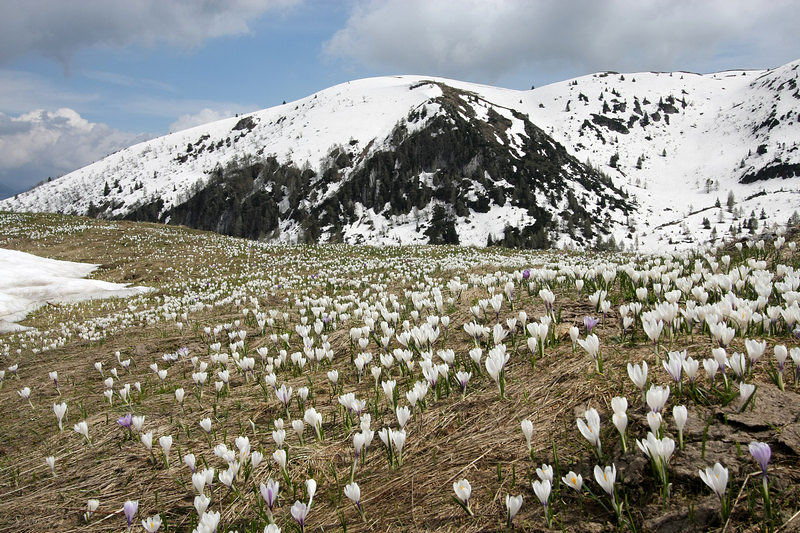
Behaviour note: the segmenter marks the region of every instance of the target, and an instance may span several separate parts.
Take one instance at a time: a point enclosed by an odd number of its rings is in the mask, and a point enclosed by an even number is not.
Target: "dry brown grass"
[[[182,332],[167,324],[130,328],[99,343],[69,342],[65,347],[34,355],[25,350],[20,358],[19,381],[8,376],[0,394],[0,531],[106,531],[122,529],[121,507],[126,498],[139,500],[139,519],[159,512],[171,531],[189,531],[194,517],[190,473],[180,460],[180,453],[194,452],[199,462],[221,467],[197,422],[206,415],[213,418],[217,441],[232,447],[236,435],[248,435],[254,448],[264,450],[265,461],[239,495],[231,494],[215,479],[212,508],[223,512],[221,524],[249,531],[262,524],[255,512],[258,495],[250,487],[269,478],[281,479],[272,461],[272,419],[283,416],[283,410],[272,392],[265,401],[260,388],[232,371],[230,392],[216,402],[216,417],[210,401],[214,397],[211,367],[201,406],[190,393],[191,364],[186,358],[170,367],[166,386],[162,387],[147,365],[179,347],[189,347],[191,354],[205,356],[207,344],[201,329],[242,317],[239,307],[227,306],[194,314]],[[552,463],[554,446],[558,451],[562,475],[573,468],[599,493],[590,473],[595,462],[575,426],[575,417],[589,406],[597,407],[603,421],[603,440],[609,463],[622,454],[610,418],[610,398],[620,393],[629,396],[632,436],[642,437],[645,432],[639,395],[626,376],[625,363],[647,359],[659,383],[666,374],[654,365],[652,347],[640,339],[633,347],[620,341],[613,312],[598,329],[606,363],[605,374],[595,374],[592,361],[562,336],[531,369],[522,338],[508,366],[507,399],[501,399],[488,375],[474,376],[463,401],[458,390],[434,403],[430,391],[428,408],[410,421],[402,468],[390,471],[379,437],[375,437],[366,462],[356,473],[368,522],[363,523],[342,492],[352,462],[352,434],[346,432],[323,367],[290,379],[278,377],[295,388],[314,382],[314,405],[325,417],[325,442],[316,444],[307,429],[305,445],[300,445],[287,420],[287,438],[291,478],[300,485],[311,475],[320,483],[307,530],[316,531],[341,529],[339,512],[343,513],[349,531],[494,531],[504,528],[505,493],[524,494],[525,502],[514,524],[521,530],[543,530],[546,523],[530,485],[540,462]],[[129,245],[120,237],[160,229],[149,225],[98,223],[102,229],[43,239],[6,238],[0,245],[62,259],[104,263],[96,277],[160,286],[183,276],[182,261],[201,258],[177,228],[168,254]],[[686,508],[686,501],[707,501],[707,491],[699,482],[676,481],[670,507],[662,512],[649,470],[639,484],[625,486],[638,528],[653,516]],[[580,515],[577,497],[564,489],[561,502],[554,503],[558,523],[568,530],[614,529],[613,515],[587,500]],[[373,379],[366,371],[362,383],[356,384],[346,327],[329,336],[345,392],[356,392],[360,399],[374,399]],[[102,394],[104,386],[92,364],[97,360],[120,369],[119,383],[142,382],[141,402],[125,407],[117,397],[111,409]],[[482,293],[473,289],[448,314],[453,318],[446,346],[463,357],[471,346],[460,325],[471,319],[468,308]],[[154,431],[155,466],[137,436],[126,439],[115,418],[127,412],[146,415],[145,429]],[[28,323],[39,326],[71,317],[112,313],[98,302],[38,311]],[[780,448],[775,450],[775,472],[790,482],[782,497],[788,510],[800,496],[790,485],[800,480],[797,457]],[[557,299],[564,323],[577,323],[594,311],[571,290],[560,290]],[[452,483],[463,476],[472,482],[474,518],[469,518],[451,502]],[[60,398],[46,378],[51,369],[60,372],[61,396],[70,404],[64,431],[58,434],[51,405]],[[711,353],[707,336],[680,339],[674,344],[696,358]],[[373,429],[397,424],[381,391]],[[81,418],[78,405],[86,409],[93,445],[87,446],[71,428]],[[167,433],[175,437],[169,470],[164,468],[156,438]],[[534,464],[529,458],[519,423],[525,417],[534,421]],[[292,495],[282,482],[277,521],[288,526]],[[523,295],[520,302],[531,318],[544,314],[539,297]],[[81,519],[88,498],[99,498],[101,507],[88,526]],[[261,299],[262,309],[283,308],[283,293],[277,290]],[[249,324],[249,352],[270,342]],[[15,393],[25,384],[33,387],[34,412]],[[114,362],[115,350],[134,360],[129,375]],[[180,385],[188,391],[183,411],[175,402],[173,392]],[[55,454],[57,478],[51,477],[43,459]],[[232,260],[221,272],[243,269],[243,261]],[[395,377],[402,392],[412,382],[399,377],[395,366]],[[292,418],[303,417],[293,402]],[[699,447],[700,435],[686,437]],[[505,305],[501,320],[513,315]],[[698,408],[704,418],[714,409]],[[788,339],[769,339],[770,346]],[[741,464],[751,464],[745,451]],[[623,479],[628,467],[620,463]],[[292,351],[300,349],[294,337]]]

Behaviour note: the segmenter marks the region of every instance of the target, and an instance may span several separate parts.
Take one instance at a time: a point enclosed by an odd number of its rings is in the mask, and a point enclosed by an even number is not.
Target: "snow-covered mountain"
[[[236,235],[285,241],[393,243],[456,242],[481,246],[491,242],[528,246],[564,245],[589,246],[613,236],[617,243],[649,249],[667,245],[684,246],[764,224],[784,224],[800,203],[800,100],[800,60],[772,70],[727,72],[705,75],[686,73],[599,73],[522,92],[438,78],[403,76],[363,79],[335,86],[298,101],[182,131],[130,147],[93,164],[0,203],[0,209],[49,211],[178,223]]]

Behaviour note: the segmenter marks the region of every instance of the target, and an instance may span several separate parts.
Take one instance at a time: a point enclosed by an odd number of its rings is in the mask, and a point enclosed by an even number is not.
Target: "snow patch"
[[[149,287],[135,287],[98,280],[82,279],[94,271],[99,265],[55,260],[37,256],[18,251],[0,248],[0,333],[30,329],[16,324],[26,318],[28,314],[46,304],[71,303],[92,299],[133,296],[151,291]]]

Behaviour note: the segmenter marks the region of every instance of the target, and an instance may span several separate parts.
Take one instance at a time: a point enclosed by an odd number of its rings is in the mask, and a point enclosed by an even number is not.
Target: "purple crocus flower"
[[[749,444],[749,450],[754,459],[755,459],[761,468],[763,477],[767,478],[767,469],[771,456],[771,447],[766,443],[754,441]]]
[[[127,500],[124,504],[123,511],[126,517],[128,524],[128,528],[130,529],[134,518],[138,510],[138,500],[136,501]]]
[[[118,418],[117,423],[122,427],[130,430],[132,423],[132,416],[130,413]]]
[[[300,527],[301,532],[304,531],[304,525],[309,512],[309,507],[304,503],[297,500],[291,508],[290,512],[293,517],[297,522]]]
[[[269,478],[266,485],[262,483],[260,487],[260,491],[262,496],[271,512],[272,511],[277,499],[278,494],[279,490],[279,483]]]
[[[587,334],[590,334],[592,330],[599,322],[599,320],[594,318],[594,317],[589,316],[585,316],[584,319],[584,324],[587,330]]]
[[[522,273],[522,276],[524,280],[528,280],[530,277],[530,270],[528,269],[524,269]]]
[[[288,407],[289,403],[291,400],[292,391],[291,390],[291,386],[288,390],[285,385],[285,384],[280,387],[282,388],[276,390],[276,396],[284,405]]]

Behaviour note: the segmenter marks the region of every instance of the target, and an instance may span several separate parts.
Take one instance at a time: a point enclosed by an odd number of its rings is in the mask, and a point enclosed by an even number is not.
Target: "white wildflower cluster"
[[[124,456],[133,488],[98,488],[82,516],[88,523],[121,511],[130,529],[142,503],[142,528],[154,533],[185,497],[193,501],[192,529],[212,533],[246,515],[272,533],[290,525],[302,531],[316,520],[330,525],[330,516],[354,514],[366,523],[383,518],[369,510],[381,493],[375,476],[397,478],[413,467],[438,468],[434,440],[442,433],[466,440],[485,425],[476,419],[462,427],[462,420],[484,404],[498,425],[522,432],[518,450],[505,440],[504,454],[520,454],[533,481],[505,495],[505,521],[510,528],[526,497],[542,503],[546,525],[577,510],[564,508],[605,492],[617,521],[632,520],[617,474],[632,454],[645,454],[664,503],[679,486],[669,477],[676,460],[686,460],[686,449],[703,446],[697,408],[713,404],[732,412],[758,409],[759,387],[798,387],[800,352],[795,336],[800,326],[800,273],[779,248],[755,245],[639,257],[422,247],[408,249],[276,246],[164,228],[121,237],[132,265],[149,249],[149,261],[165,261],[157,291],[126,300],[65,307],[40,328],[1,337],[3,401],[20,404],[9,417],[24,417],[62,434],[43,445],[47,477],[17,483],[59,483],[80,473],[69,462]],[[564,399],[579,416],[565,420],[594,468],[580,472],[586,461],[557,456],[552,430],[564,426],[563,409],[539,408],[558,378],[537,389],[531,384],[549,371],[558,376],[563,364],[587,383],[603,383],[615,376],[614,394]],[[472,456],[453,466],[445,490],[468,517],[495,512],[489,477],[510,469]],[[724,519],[729,516],[728,469],[718,463],[693,465],[719,499]],[[151,480],[170,480],[176,495],[154,497],[145,488]],[[750,451],[767,476],[768,444],[754,442]],[[57,357],[77,347],[92,355],[65,366]],[[584,475],[596,482],[602,493],[585,490]],[[86,231],[106,231],[100,223],[87,225]],[[552,452],[553,466],[540,461]]]

